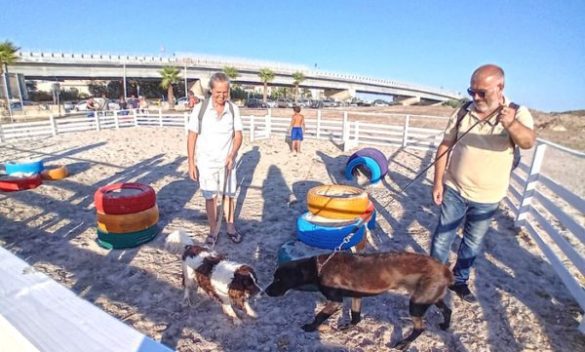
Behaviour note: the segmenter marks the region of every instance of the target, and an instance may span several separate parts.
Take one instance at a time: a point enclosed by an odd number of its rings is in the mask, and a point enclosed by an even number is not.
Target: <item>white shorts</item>
[[[202,194],[205,199],[212,199],[223,192],[225,172],[225,167],[219,168],[203,168],[199,169],[199,183]],[[232,168],[230,175],[228,184],[226,186],[226,195],[229,197],[234,197],[236,192],[236,170]]]

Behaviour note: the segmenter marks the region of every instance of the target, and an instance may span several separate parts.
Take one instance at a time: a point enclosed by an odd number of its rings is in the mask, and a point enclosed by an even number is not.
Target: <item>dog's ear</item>
[[[246,265],[242,265],[234,274],[234,278],[231,285],[232,288],[248,292],[252,295],[254,295],[260,292],[260,288],[259,288],[254,270],[250,267]]]

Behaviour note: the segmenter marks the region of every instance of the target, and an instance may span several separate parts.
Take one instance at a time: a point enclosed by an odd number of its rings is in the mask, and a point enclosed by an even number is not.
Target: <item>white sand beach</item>
[[[0,145],[0,163],[23,158],[43,157],[46,165],[66,164],[72,174],[64,180],[48,182],[33,190],[0,194],[0,245],[106,312],[143,333],[178,351],[382,351],[411,329],[407,296],[402,292],[363,299],[362,323],[350,331],[338,331],[336,327],[349,320],[349,300],[341,313],[334,315],[318,333],[306,333],[299,327],[310,320],[325,301],[316,293],[294,291],[281,298],[260,297],[251,303],[260,316],[255,320],[245,317],[242,326],[234,327],[217,303],[199,294],[197,307],[184,306],[179,257],[163,249],[164,237],[176,229],[184,229],[202,244],[207,233],[204,203],[196,184],[187,177],[186,137],[182,128],[137,127],[60,135],[31,141],[10,142]],[[449,301],[453,308],[452,327],[446,332],[438,328],[441,318],[438,310],[432,308],[426,313],[427,329],[410,347],[409,351],[585,351],[585,337],[577,329],[582,312],[529,237],[516,231],[506,209],[501,210],[494,221],[472,275],[471,285],[479,301],[471,305],[451,296]],[[254,266],[263,286],[270,284],[279,245],[295,236],[295,219],[306,211],[306,193],[314,186],[325,183],[345,183],[343,171],[348,155],[332,141],[306,140],[301,155],[291,155],[283,136],[252,142],[245,138],[238,165],[237,225],[245,237],[241,245],[221,236],[215,248],[232,260]],[[390,159],[389,173],[382,184],[367,188],[378,211],[378,225],[366,250],[411,251],[428,254],[431,233],[439,214],[430,197],[430,178],[422,178],[403,193],[398,191],[434,158],[433,152],[406,150],[388,147],[380,148]],[[152,186],[157,192],[161,232],[153,241],[134,249],[107,251],[96,244],[96,220],[93,196],[98,187],[121,181],[141,182]]]

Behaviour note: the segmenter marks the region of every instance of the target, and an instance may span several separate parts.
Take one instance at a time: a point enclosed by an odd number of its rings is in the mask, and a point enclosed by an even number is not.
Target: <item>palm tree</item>
[[[239,77],[239,73],[237,69],[235,67],[231,66],[225,66],[223,69],[224,72],[228,77],[232,83],[231,85],[230,83],[230,97],[229,97],[231,100],[231,92],[232,88],[238,87],[234,81]]]
[[[295,103],[298,99],[299,89],[299,84],[306,79],[303,73],[299,71],[292,73],[293,83],[295,86]]]
[[[259,70],[259,74],[258,74],[261,80],[264,84],[263,100],[266,104],[267,100],[267,94],[268,82],[269,82],[273,81],[275,77],[275,73],[271,70],[268,68],[263,68]]]
[[[11,41],[5,41],[0,44],[0,74],[3,78],[3,82],[5,93],[6,106],[10,112],[9,96],[7,84],[8,79],[4,76],[7,72],[7,66],[13,63],[18,59],[16,53],[20,48],[16,47]]]
[[[165,66],[160,72],[162,79],[160,86],[164,89],[168,89],[168,101],[170,110],[174,110],[174,93],[172,85],[180,82],[179,70],[175,67],[169,66]]]

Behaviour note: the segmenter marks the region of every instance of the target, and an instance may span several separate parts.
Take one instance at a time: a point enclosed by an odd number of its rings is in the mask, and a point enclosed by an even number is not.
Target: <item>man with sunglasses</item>
[[[451,117],[445,130],[443,140],[437,151],[432,195],[435,203],[441,207],[440,218],[431,241],[431,256],[442,262],[446,263],[459,226],[464,222],[462,239],[457,252],[457,258],[453,271],[455,279],[455,285],[448,287],[466,302],[473,302],[477,300],[467,285],[470,272],[500,201],[507,192],[513,160],[513,152],[515,145],[523,149],[530,149],[536,143],[532,116],[526,107],[520,107],[510,102],[504,95],[504,71],[496,65],[483,65],[473,72],[468,92],[472,99],[462,112],[458,111]]]

